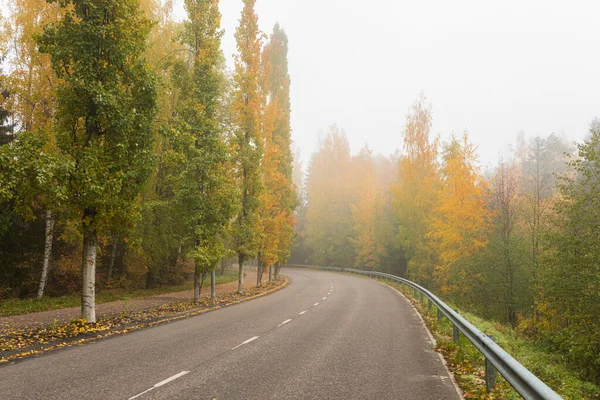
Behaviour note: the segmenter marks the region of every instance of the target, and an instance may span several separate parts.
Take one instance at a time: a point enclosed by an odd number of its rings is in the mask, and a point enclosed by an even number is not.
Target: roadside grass
[[[54,310],[72,307],[79,307],[81,304],[81,298],[79,294],[74,294],[70,295],[57,297],[45,297],[41,299],[7,299],[0,302],[0,317],[2,317]],[[96,303],[99,304],[122,300],[126,300],[157,295],[192,290],[193,288],[193,280],[180,285],[156,287],[152,289],[128,289],[124,288],[99,290],[96,294]],[[216,277],[216,285],[232,282],[238,279],[238,271],[226,270],[224,274]],[[210,277],[203,285],[210,284]]]
[[[566,359],[560,354],[548,352],[542,345],[534,342],[520,335],[512,329],[497,322],[485,320],[470,313],[460,311],[460,314],[486,335],[494,337],[494,341],[530,371],[565,399],[600,399],[600,387],[592,382],[586,381],[568,368]],[[444,317],[439,324],[435,307],[427,308],[427,298],[423,304],[416,300],[405,286],[387,282],[397,288],[409,299],[421,314],[427,326],[437,342],[437,351],[443,354],[458,384],[463,391],[465,399],[520,399],[521,397],[499,373],[496,379],[497,387],[487,394],[485,383],[485,358],[462,334],[460,338],[460,345],[456,346],[453,340],[451,322]]]

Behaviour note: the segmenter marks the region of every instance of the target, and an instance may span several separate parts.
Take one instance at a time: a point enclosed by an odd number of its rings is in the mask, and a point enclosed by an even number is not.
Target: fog
[[[289,60],[292,83],[292,122],[294,143],[301,148],[301,157],[305,166],[318,144],[319,134],[335,123],[346,131],[354,153],[367,142],[376,153],[391,154],[401,146],[403,125],[407,112],[422,90],[433,107],[434,117],[433,132],[444,137],[467,129],[473,142],[478,146],[483,165],[496,162],[499,152],[512,142],[521,130],[528,136],[557,133],[577,142],[587,135],[589,122],[600,113],[600,82],[598,70],[600,63],[600,1],[510,0],[499,2],[426,0],[418,1],[373,0],[367,3],[355,0],[257,0],[256,8],[263,31],[268,34],[278,21],[290,38]],[[221,0],[224,53],[231,68],[236,50],[234,35],[242,5],[242,0]],[[180,20],[185,17],[182,0],[175,0],[175,14]],[[7,0],[1,0],[2,8],[6,10]]]
[[[598,76],[600,33],[600,2],[595,1],[507,0],[501,2],[425,0],[417,1],[373,0],[369,2],[350,0],[258,0],[256,7],[262,29],[268,34],[276,21],[282,25],[289,37],[290,47],[289,59],[292,82],[292,116],[293,138],[302,151],[302,159],[305,165],[318,142],[319,133],[335,123],[346,131],[354,152],[366,142],[376,152],[389,154],[401,146],[401,135],[406,113],[421,91],[425,93],[434,110],[433,132],[445,136],[468,129],[472,141],[478,146],[483,164],[496,162],[499,151],[513,141],[520,130],[528,136],[561,133],[573,140],[580,140],[587,134],[590,121],[600,114],[600,80]],[[235,48],[234,34],[242,4],[241,0],[221,0],[222,27],[226,30],[222,45],[230,66]],[[175,9],[178,17],[185,16],[180,1]]]

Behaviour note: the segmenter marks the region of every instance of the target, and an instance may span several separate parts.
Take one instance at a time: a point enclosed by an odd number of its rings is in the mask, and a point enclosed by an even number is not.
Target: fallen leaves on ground
[[[203,313],[262,296],[284,287],[288,282],[286,278],[282,278],[282,280],[259,288],[246,289],[243,293],[230,294],[214,300],[207,298],[202,299],[197,303],[190,301],[179,301],[141,311],[131,312],[123,312],[117,315],[102,315],[96,323],[89,323],[84,319],[75,319],[66,324],[60,324],[55,321],[46,327],[40,328],[29,328],[13,330],[8,329],[0,332],[0,364],[16,359],[39,354],[45,351],[57,349],[62,347],[80,344],[105,337],[125,333],[134,330]]]

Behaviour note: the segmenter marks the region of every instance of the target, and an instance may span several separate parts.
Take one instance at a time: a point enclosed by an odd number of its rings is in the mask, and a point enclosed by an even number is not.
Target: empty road
[[[271,295],[198,316],[26,360],[0,367],[0,398],[7,399],[310,399],[455,399],[460,398],[421,321],[407,301],[391,288],[367,279],[318,271],[285,269],[284,273],[292,280],[288,287]]]

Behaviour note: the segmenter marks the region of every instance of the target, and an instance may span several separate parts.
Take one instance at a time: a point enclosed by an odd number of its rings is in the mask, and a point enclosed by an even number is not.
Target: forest
[[[575,145],[555,133],[526,140],[523,134],[517,135],[517,143],[505,152],[495,167],[483,169],[467,132],[443,139],[431,133],[433,109],[422,94],[408,112],[403,132],[397,139],[403,149],[390,157],[375,155],[366,144],[356,156],[351,154],[348,140],[342,128],[332,126],[311,158],[304,186],[300,186],[301,205],[298,210],[298,239],[292,255],[293,263],[382,271],[409,278],[463,309],[514,328],[521,334],[544,345],[548,351],[564,352],[572,368],[596,383],[600,378],[600,226],[600,120],[591,121],[588,138]]]
[[[290,78],[288,72],[288,41],[285,31],[277,24],[269,36],[260,31],[254,0],[245,0],[236,33],[237,51],[233,72],[227,68],[221,45],[219,0],[185,0],[186,19],[177,22],[173,15],[173,3],[150,0],[15,0],[1,20],[0,131],[0,300],[82,293],[82,318],[95,323],[95,290],[178,284],[193,278],[196,302],[206,275],[218,268],[221,273],[228,259],[239,263],[238,291],[242,291],[243,267],[250,259],[257,260],[257,286],[265,269],[274,267],[276,274],[289,257],[294,233],[294,212],[297,200],[292,178],[293,164],[290,121]]]

